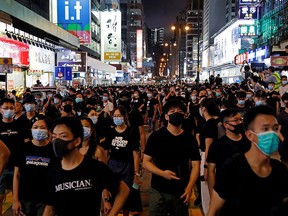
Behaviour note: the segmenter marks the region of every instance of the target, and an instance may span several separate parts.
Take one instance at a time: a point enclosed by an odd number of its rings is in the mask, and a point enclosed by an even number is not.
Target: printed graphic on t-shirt
[[[13,131],[9,129],[9,130],[1,132],[1,135],[5,135],[10,136],[11,135],[18,134],[18,132],[17,131]]]
[[[50,162],[50,158],[35,156],[26,156],[26,165],[44,166],[48,166]]]
[[[128,142],[128,140],[123,140],[123,137],[118,137],[116,136],[112,141],[112,146],[116,147],[114,148],[118,150],[119,150],[119,147],[124,148],[127,146]]]
[[[82,180],[77,180],[69,182],[66,182],[59,184],[55,186],[55,192],[58,192],[70,190],[76,191],[80,190],[84,190],[91,189],[93,187],[91,179],[84,179]]]

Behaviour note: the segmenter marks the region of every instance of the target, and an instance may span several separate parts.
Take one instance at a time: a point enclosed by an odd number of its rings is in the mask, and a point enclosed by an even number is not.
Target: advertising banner
[[[58,26],[64,29],[79,38],[81,44],[89,44],[91,41],[91,4],[90,0],[58,0],[57,3],[57,22]]]
[[[239,19],[258,19],[259,17],[259,8],[255,6],[251,6],[247,5],[248,6],[240,6],[239,9]]]
[[[46,49],[30,45],[29,48],[30,51],[29,52],[30,68],[28,68],[32,71],[41,71],[39,70],[46,72],[54,72],[55,62],[55,57],[54,52]]]
[[[274,57],[270,57],[271,65],[272,66],[288,66],[288,56],[272,56]]]
[[[137,57],[136,62],[137,68],[142,68],[143,62],[143,31],[141,30],[137,30],[136,35],[137,39],[136,37],[137,44],[136,42],[137,49],[136,47],[137,54],[136,55]]]
[[[70,67],[55,67],[55,79],[68,80],[68,81],[70,80],[71,82],[72,78],[72,68]]]
[[[239,4],[241,5],[242,4],[254,4],[258,3],[258,0],[239,0]]]
[[[101,56],[102,54],[101,59],[103,62],[121,62],[121,12],[119,11],[114,11],[110,12],[106,11],[107,12],[101,12]]]

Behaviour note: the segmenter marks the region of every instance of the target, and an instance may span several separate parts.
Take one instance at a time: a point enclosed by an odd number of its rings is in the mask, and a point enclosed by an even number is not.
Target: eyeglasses
[[[243,122],[243,118],[242,117],[240,118],[236,118],[232,120],[226,121],[224,122],[228,123],[233,122],[238,123],[242,123]]]

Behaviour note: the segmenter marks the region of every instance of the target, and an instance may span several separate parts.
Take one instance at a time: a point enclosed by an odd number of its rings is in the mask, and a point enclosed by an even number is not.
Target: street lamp
[[[174,24],[171,28],[172,31],[174,31],[174,38],[175,36],[175,30],[178,29],[178,38],[177,43],[172,44],[175,46],[177,46],[178,43],[178,78],[180,83],[181,81],[181,72],[180,68],[181,64],[181,46],[182,32],[183,28],[186,32],[189,30],[189,26],[184,26],[184,29],[183,26],[180,24],[176,27]]]

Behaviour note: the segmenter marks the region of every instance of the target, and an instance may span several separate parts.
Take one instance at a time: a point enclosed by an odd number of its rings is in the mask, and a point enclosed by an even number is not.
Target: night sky
[[[188,0],[142,0],[142,1],[144,5],[144,11],[145,21],[148,25],[149,28],[162,27],[166,28],[165,29],[165,36],[172,35],[170,28],[175,22],[176,20],[176,16],[180,13],[178,12],[185,8],[187,1]]]

